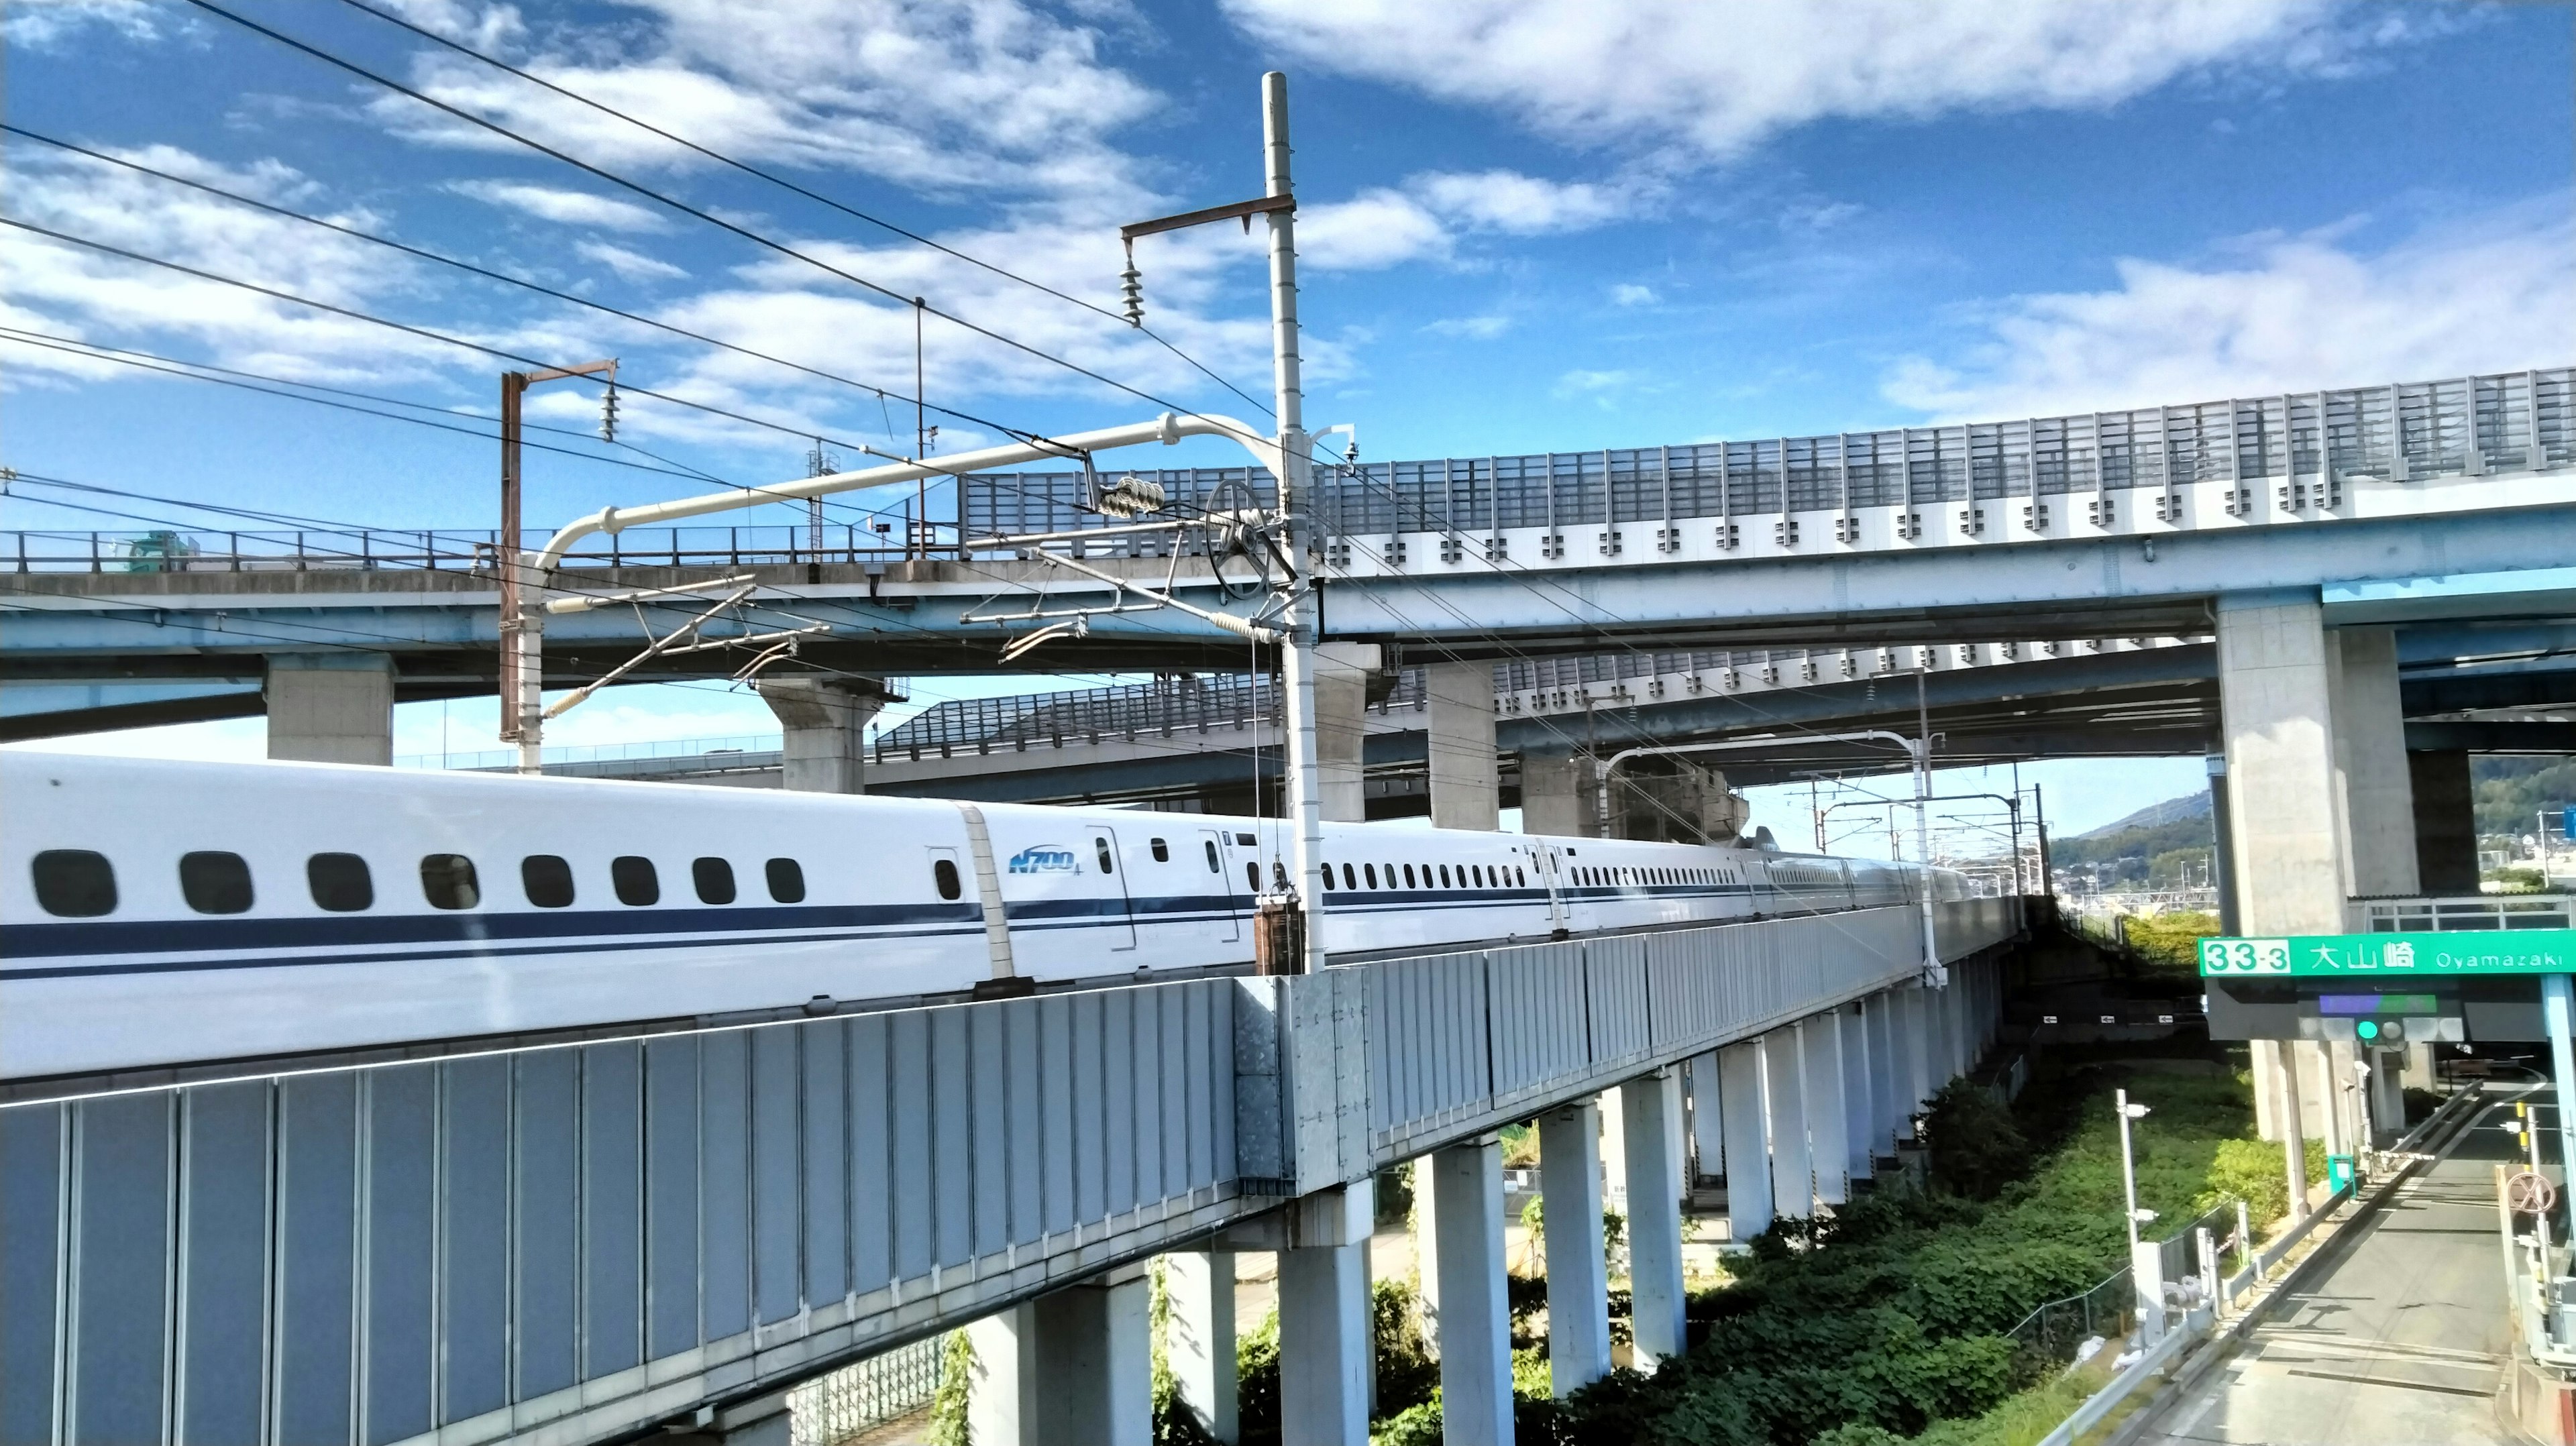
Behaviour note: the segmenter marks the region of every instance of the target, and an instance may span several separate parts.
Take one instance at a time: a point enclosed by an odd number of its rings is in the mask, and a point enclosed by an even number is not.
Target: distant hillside
[[[2478,832],[2482,835],[2527,835],[2540,825],[2535,815],[2544,810],[2554,812],[2576,804],[2576,758],[2541,756],[2479,756],[2471,759]]]
[[[2151,805],[2113,822],[2082,834],[2072,836],[2067,842],[2103,838],[2131,829],[2149,829],[2189,820],[2207,818],[2211,811],[2211,796],[2204,790]]]
[[[2145,808],[2101,828],[2051,842],[2051,863],[2058,868],[2096,866],[2102,886],[2173,882],[2205,865],[2214,838],[2209,796],[2206,792],[2174,798]]]

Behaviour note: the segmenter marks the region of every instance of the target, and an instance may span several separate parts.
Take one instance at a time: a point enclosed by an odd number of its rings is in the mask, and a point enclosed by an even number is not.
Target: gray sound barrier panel
[[[1103,1110],[1100,1092],[1103,1002],[1097,993],[1082,993],[1067,999],[1068,1066],[1064,1086],[1068,1130],[1072,1145],[1072,1221],[1097,1220],[1106,1215],[1107,1173]]]
[[[970,1081],[972,1065],[966,1008],[952,1007],[928,1011],[930,1066],[926,1083],[934,1132],[930,1143],[934,1260],[942,1268],[964,1266],[972,1257],[972,1129]]]
[[[66,1176],[63,1166],[68,1107],[52,1104],[0,1109],[0,1446],[52,1446],[55,1440],[56,1334],[62,1303],[56,1283]]]
[[[893,1277],[899,1281],[928,1275],[934,1254],[933,1118],[930,1097],[929,1021],[924,1013],[905,1012],[887,1017],[892,1143],[887,1177],[893,1202]]]
[[[888,1034],[885,1016],[864,1016],[849,1022],[846,1053],[849,1123],[848,1186],[851,1205],[851,1289],[862,1296],[886,1287],[894,1277],[892,1225],[897,1183],[891,1160],[893,1134],[890,1115]]]
[[[432,1426],[432,1387],[436,1355],[432,1338],[437,1065],[419,1064],[374,1071],[365,1076],[364,1231],[363,1441],[375,1446],[422,1434]]]
[[[699,1210],[700,1040],[684,1035],[646,1041],[644,1048],[644,1191],[646,1227],[644,1268],[646,1355],[661,1358],[699,1345]]]
[[[698,1186],[702,1329],[706,1341],[724,1340],[749,1331],[751,1315],[749,1105],[749,1044],[747,1031],[714,1032],[703,1038],[700,1057],[700,1174]]]
[[[975,1064],[969,1110],[973,1140],[973,1252],[980,1257],[1004,1250],[1010,1242],[1008,1182],[1010,1147],[1006,1108],[1009,1092],[1006,1010],[981,1010],[969,1016],[968,1037]]]
[[[81,1446],[126,1446],[165,1438],[164,1406],[170,1375],[163,1330],[135,1326],[167,1320],[171,1239],[173,1096],[158,1092],[88,1100],[77,1108],[75,1124],[75,1245],[73,1339],[77,1353],[70,1385],[72,1408],[67,1439]]]
[[[1035,1001],[1038,1020],[1039,1092],[1043,1166],[1040,1176],[1043,1193],[1041,1213],[1045,1233],[1069,1231],[1078,1215],[1076,1176],[1076,1102],[1072,1088],[1074,1000],[1059,996]]]
[[[521,1399],[570,1386],[577,1380],[580,1074],[578,1053],[570,1048],[533,1051],[518,1058],[514,1102],[516,1120],[514,1212],[516,1299],[514,1398]]]
[[[264,1080],[202,1087],[183,1097],[182,1166],[185,1172],[179,1290],[182,1393],[176,1405],[180,1438],[191,1446],[261,1446],[268,1317],[270,1090]]]
[[[1006,1151],[1010,1178],[1006,1228],[1013,1241],[1035,1242],[1046,1232],[1045,1180],[1047,1159],[1043,1131],[1044,1085],[1040,1051],[1041,1003],[1035,999],[1011,1001],[1001,1011],[1005,1033]]]
[[[1136,1154],[1134,1094],[1136,1062],[1133,1047],[1135,1003],[1129,991],[1105,992],[1100,1002],[1101,1046],[1098,1055],[1101,1070],[1096,1080],[1077,1079],[1076,1089],[1093,1092],[1102,1121],[1102,1152],[1104,1192],[1101,1214],[1113,1216],[1125,1213],[1135,1207]]]
[[[642,1055],[638,1042],[618,1042],[582,1048],[583,1088],[581,1213],[583,1377],[594,1378],[636,1365],[641,1360],[643,1223],[642,1216]]]
[[[282,1444],[347,1442],[354,1435],[355,1275],[357,1200],[357,1081],[352,1072],[292,1077],[279,1086],[280,1162],[275,1437]]]
[[[1641,935],[1588,940],[1583,948],[1589,989],[1592,1061],[1598,1066],[1643,1059],[1651,1049],[1646,981],[1646,938]]]
[[[751,1029],[751,1188],[755,1322],[764,1326],[796,1315],[801,1302],[801,1282],[798,1100],[800,1031],[790,1025]]]
[[[441,1211],[439,1265],[443,1284],[440,1310],[441,1420],[453,1422],[498,1409],[509,1401],[510,1241],[509,1166],[512,1068],[506,1057],[490,1056],[452,1061],[443,1067],[440,1179]]]
[[[797,1027],[803,1043],[803,1232],[805,1267],[804,1298],[809,1307],[841,1300],[848,1293],[849,1223],[845,1192],[848,1179],[846,1024],[837,1019]]]

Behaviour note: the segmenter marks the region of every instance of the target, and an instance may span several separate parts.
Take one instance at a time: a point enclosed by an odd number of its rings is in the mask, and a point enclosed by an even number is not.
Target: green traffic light
[[[2374,1040],[2379,1037],[2380,1027],[2377,1021],[2365,1019],[2357,1022],[2356,1028],[2359,1038],[2365,1041]]]

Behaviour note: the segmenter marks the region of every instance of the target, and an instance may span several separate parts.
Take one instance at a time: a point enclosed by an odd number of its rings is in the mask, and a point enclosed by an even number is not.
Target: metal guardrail
[[[866,1358],[788,1392],[792,1446],[840,1446],[875,1427],[913,1413],[931,1402],[943,1381],[948,1337],[935,1336]]]
[[[2362,914],[2362,933],[2399,932],[2502,931],[2529,929],[2567,929],[2576,925],[2576,896],[2565,894],[2531,894],[2357,900],[2354,907]]]
[[[1322,466],[1315,472],[1315,522],[1326,539],[1428,532],[1487,536],[1505,529],[1573,527],[2101,493],[2214,481],[2314,478],[2322,495],[2347,478],[2396,482],[2576,465],[2576,368],[2563,368],[2018,420],[1627,449]],[[956,554],[966,537],[1100,528],[1116,521],[1086,507],[1091,481],[1078,471],[980,474],[943,485],[949,516],[920,519],[901,509],[880,521],[831,525],[817,542],[807,525],[629,529],[569,555],[571,567],[874,563]],[[488,565],[497,534],[390,530],[281,532],[161,531],[142,533],[23,532],[0,550],[0,565],[26,571],[253,571],[399,567],[442,570]],[[1137,471],[1166,489],[1176,515],[1276,499],[1266,473],[1233,467]],[[1101,538],[1092,555],[1153,557],[1204,549],[1204,540],[1158,534]]]

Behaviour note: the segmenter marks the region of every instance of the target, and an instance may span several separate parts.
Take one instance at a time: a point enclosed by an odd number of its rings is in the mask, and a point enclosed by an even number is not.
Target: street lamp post
[[[2147,1347],[2163,1336],[2162,1250],[2160,1246],[2140,1242],[2139,1226],[2157,1219],[2156,1212],[2138,1207],[2130,1123],[2151,1113],[2149,1106],[2130,1103],[2123,1088],[2115,1092],[2115,1109],[2118,1117],[2126,1210],[2124,1216],[2130,1259],[2140,1344]]]

